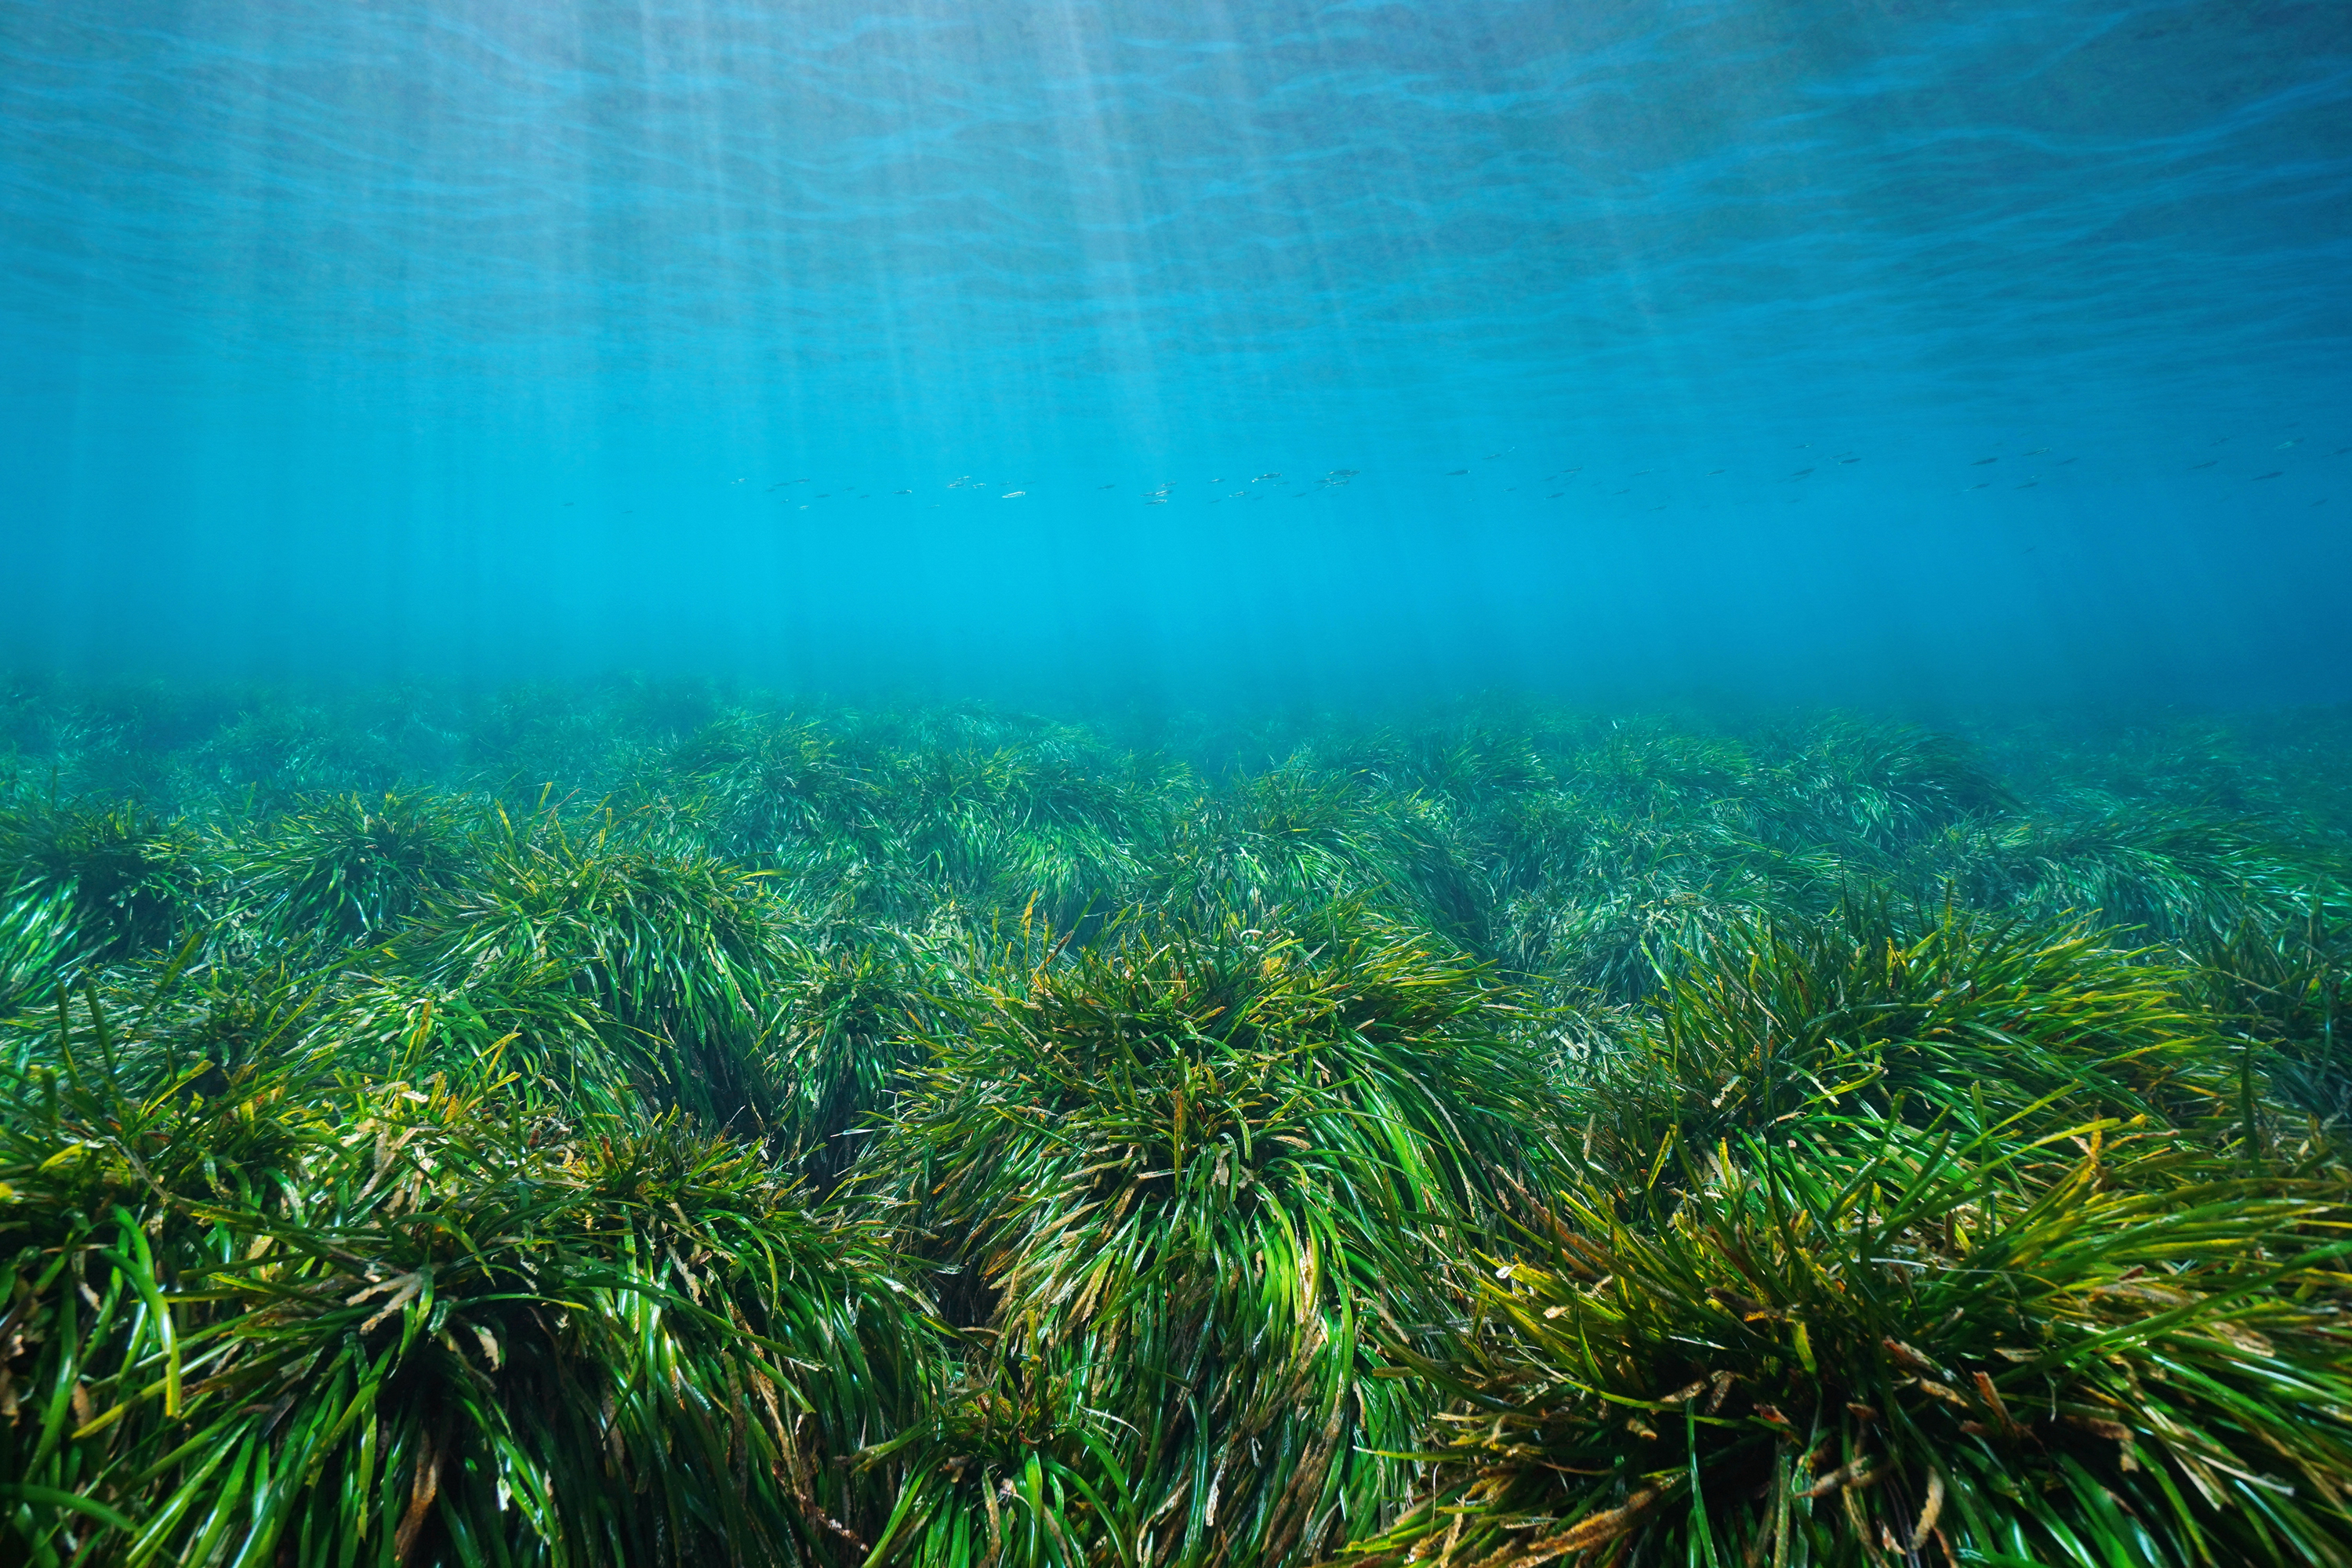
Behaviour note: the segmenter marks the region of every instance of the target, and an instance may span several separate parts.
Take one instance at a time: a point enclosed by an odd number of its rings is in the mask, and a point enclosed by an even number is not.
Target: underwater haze
[[[489,681],[625,669],[742,676],[782,689],[1062,703],[1118,698],[1338,700],[1506,687],[1580,698],[2003,705],[2096,698],[2258,705],[2352,696],[2343,598],[2352,500],[2352,15],[2333,0],[1709,0],[1677,3],[398,4],[9,0],[0,5],[0,387],[9,661],[87,673]]]

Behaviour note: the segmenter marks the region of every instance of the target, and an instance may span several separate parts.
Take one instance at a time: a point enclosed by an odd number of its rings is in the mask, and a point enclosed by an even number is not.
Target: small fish
[[[1728,470],[1719,468],[1715,470],[1709,470],[1707,477],[1711,477],[1723,474]]]
[[[1553,492],[1545,499],[1560,499],[1563,492]]]
[[[2036,488],[2038,481],[2029,481],[2012,488],[2021,490],[2027,489]]]
[[[1110,490],[1118,488],[1114,484],[1098,487],[1098,490]]]
[[[1486,455],[1485,460],[1496,460],[1505,454],[1502,453]]]
[[[2274,470],[2270,472],[2260,475],[2254,477],[2256,481],[2275,478],[2282,476],[2284,470]]]
[[[1279,479],[1283,476],[1278,472],[1269,472],[1254,477],[1249,482],[1255,483]]]
[[[1466,476],[1468,469],[1465,469],[1454,470],[1448,471],[1445,477],[1460,477]]]
[[[2293,438],[2280,443],[2274,447],[2273,450],[2284,450],[2299,446],[2302,438]]]
[[[1145,504],[1150,505],[1162,505],[1169,504],[1168,499],[1163,497],[1147,499]]]
[[[2072,457],[2060,460],[2060,466],[2063,466],[2072,464],[2079,460],[2075,458]]]
[[[814,499],[830,499],[831,492],[818,492]]]
[[[2212,467],[2218,464],[2219,459],[2211,459],[2189,466],[2189,470],[2193,471]]]
[[[1630,493],[1627,489],[1621,489],[1609,492],[1612,496]]]
[[[1022,498],[1028,493],[1024,490],[1014,490],[1006,493],[1000,498],[1007,500]]]
[[[2352,446],[2347,447],[2336,449],[2332,455],[2345,455],[2347,453],[2352,453]]]
[[[573,506],[574,503],[568,501],[562,503],[563,507],[568,508]]]
[[[1652,470],[1637,470],[1628,477],[1643,477],[1652,473]]]
[[[898,495],[910,495],[914,493],[912,489],[900,489],[892,493]]]
[[[2032,449],[2024,453],[2025,456],[2044,455],[2052,449],[2044,447]]]
[[[1973,461],[1969,466],[1984,466],[1995,463],[2000,460],[1998,457],[1987,457],[1989,458]]]
[[[1839,458],[1838,462],[1843,465],[1858,464],[1862,459],[1856,457]]]
[[[1811,468],[1806,468],[1793,472],[1788,476],[1791,479],[1802,478],[1816,470]]]
[[[1967,488],[1962,493],[1989,488],[1989,482],[1980,482]]]
[[[1330,470],[1327,478],[1351,478],[1359,474],[1360,470],[1345,469]]]

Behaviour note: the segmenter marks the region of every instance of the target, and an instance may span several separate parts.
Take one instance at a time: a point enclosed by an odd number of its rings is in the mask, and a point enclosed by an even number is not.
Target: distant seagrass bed
[[[323,693],[24,679],[0,685],[0,1559],[34,1563],[1165,1565],[2004,1563],[2352,1563],[2351,1049],[2339,1038],[2352,946],[2352,712],[2069,714],[1926,728],[1866,715],[1611,716],[1502,702],[1405,713],[1036,716],[980,708],[845,709],[683,682]]]

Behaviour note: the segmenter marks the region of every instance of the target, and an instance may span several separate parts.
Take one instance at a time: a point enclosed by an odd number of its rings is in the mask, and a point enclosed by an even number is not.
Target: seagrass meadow
[[[80,687],[26,678],[0,692],[0,1562],[48,1565],[802,1564],[832,1568],[1499,1568],[1517,1564],[2352,1564],[2352,1053],[2339,1038],[2352,947],[2352,712],[2063,714],[1927,727],[1838,713],[1597,715],[1503,701],[1409,713],[1047,718],[980,708],[844,708],[677,681],[341,693]]]

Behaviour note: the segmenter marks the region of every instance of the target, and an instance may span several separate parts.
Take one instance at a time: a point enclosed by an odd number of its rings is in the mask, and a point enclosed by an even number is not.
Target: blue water
[[[8,659],[173,673],[503,678],[625,668],[738,672],[803,688],[1066,697],[1241,689],[1286,699],[1486,687],[1924,704],[2098,697],[2256,703],[2352,696],[2344,593],[2352,562],[2352,7],[2323,4],[1722,0],[1718,3],[737,5],[5,0],[0,6],[0,405]]]

